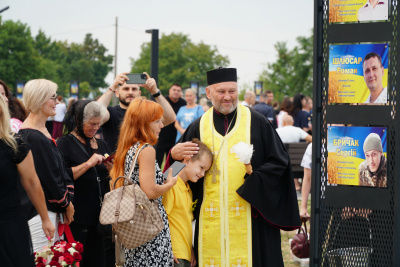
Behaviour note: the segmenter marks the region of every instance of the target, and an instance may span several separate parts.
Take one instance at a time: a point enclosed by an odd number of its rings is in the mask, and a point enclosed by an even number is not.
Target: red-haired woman
[[[140,186],[149,199],[157,199],[159,210],[164,222],[164,229],[152,240],[135,249],[125,250],[126,261],[125,266],[173,266],[173,260],[170,234],[166,212],[162,204],[162,195],[174,186],[178,177],[172,177],[170,172],[166,181],[155,158],[156,154],[153,146],[157,143],[158,137],[160,132],[163,127],[163,110],[161,106],[155,102],[146,100],[142,98],[138,98],[131,102],[124,118],[120,131],[117,152],[111,172],[112,182],[118,177],[128,174],[136,152],[143,146],[138,156],[137,162],[131,177],[132,181]]]

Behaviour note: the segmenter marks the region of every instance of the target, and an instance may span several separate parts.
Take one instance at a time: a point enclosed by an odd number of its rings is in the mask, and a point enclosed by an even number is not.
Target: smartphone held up
[[[130,79],[125,82],[128,84],[145,84],[147,79],[147,78],[146,74],[136,73],[130,73],[125,75]]]

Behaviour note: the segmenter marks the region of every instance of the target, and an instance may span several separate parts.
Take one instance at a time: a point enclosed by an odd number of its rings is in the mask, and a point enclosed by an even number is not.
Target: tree
[[[4,21],[0,27],[0,79],[4,80],[10,88],[15,88],[16,82],[18,80],[28,80],[42,76],[41,75],[41,67],[42,62],[39,54],[34,46],[34,41],[31,35],[30,29],[27,25],[20,22]]]
[[[107,85],[104,80],[106,76],[112,69],[113,56],[109,55],[106,55],[107,50],[97,39],[93,39],[91,34],[86,34],[83,44],[73,43],[69,44],[65,42],[53,42],[50,51],[54,51],[56,53],[49,53],[48,57],[46,53],[46,59],[55,60],[59,63],[57,70],[60,84],[67,84],[71,81],[78,81],[82,84],[84,82],[88,82],[89,86],[81,87],[81,96],[87,97],[90,92],[92,92],[96,95],[100,94],[99,88],[108,86]]]
[[[173,33],[169,35],[163,34],[159,41],[159,69],[158,86],[165,94],[173,83],[177,83],[182,85],[182,87],[189,87],[191,81],[199,81],[201,86],[206,84],[206,71],[219,67],[226,67],[229,63],[228,57],[220,55],[216,47],[212,47],[201,42],[197,44],[192,43],[188,36],[180,33]],[[132,68],[131,73],[142,73],[144,70],[150,74],[150,65],[151,43],[144,43],[141,47],[141,52],[138,59],[131,59]]]
[[[99,87],[108,87],[104,80],[106,76],[112,68],[113,56],[106,54],[107,50],[97,39],[93,39],[91,34],[86,35],[83,43],[69,43],[65,41],[53,41],[40,30],[34,39],[31,35],[30,29],[27,25],[20,22],[14,22],[9,20],[4,22],[0,27],[0,79],[4,80],[11,88],[14,88],[17,80],[22,80],[27,81],[33,79],[43,78],[57,82],[59,89],[59,93],[65,96],[69,95],[69,82],[72,80],[79,81],[84,85],[81,89],[81,95],[86,96],[92,91],[95,95],[100,94]]]
[[[312,95],[313,81],[312,77],[313,65],[313,36],[308,37],[299,37],[296,39],[298,44],[290,51],[287,47],[286,42],[277,42],[274,46],[278,54],[278,58],[276,62],[267,64],[267,69],[263,71],[259,80],[264,82],[264,87],[268,90],[272,90],[276,99],[282,100],[284,96],[293,96],[298,93],[302,93],[310,96]]]

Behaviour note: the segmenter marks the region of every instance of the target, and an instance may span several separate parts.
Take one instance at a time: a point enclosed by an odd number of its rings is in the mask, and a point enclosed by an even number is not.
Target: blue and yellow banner
[[[386,158],[387,152],[387,129],[383,127],[371,127],[337,126],[328,126],[328,184],[354,185],[359,186],[359,165],[365,161],[365,155],[363,149],[364,142],[368,135],[375,133],[380,136],[383,150],[383,154]]]
[[[388,20],[388,16],[389,6],[387,0],[379,0],[373,8],[368,0],[329,0],[329,23],[357,22],[358,21],[377,21]]]
[[[363,61],[365,56],[369,53],[374,52],[380,55],[384,69],[384,74],[382,78],[382,84],[383,88],[387,87],[388,81],[388,67],[389,45],[388,43],[381,43],[377,44],[360,44],[338,45],[329,45],[329,86],[328,91],[329,99],[329,103],[364,103],[367,99],[370,93],[363,76]]]

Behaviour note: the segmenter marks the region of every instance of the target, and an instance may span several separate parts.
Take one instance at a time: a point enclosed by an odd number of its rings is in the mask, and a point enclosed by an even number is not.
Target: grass
[[[285,267],[297,267],[301,265],[298,263],[293,262],[290,252],[289,239],[290,239],[298,232],[296,231],[288,231],[290,232],[285,231],[281,231],[281,245],[283,258]],[[307,208],[310,215],[311,214],[310,209],[311,211],[311,202],[310,197],[307,204]],[[307,228],[308,233],[310,229],[310,224],[311,223],[307,222]],[[300,208],[300,205],[301,201],[298,201]]]

